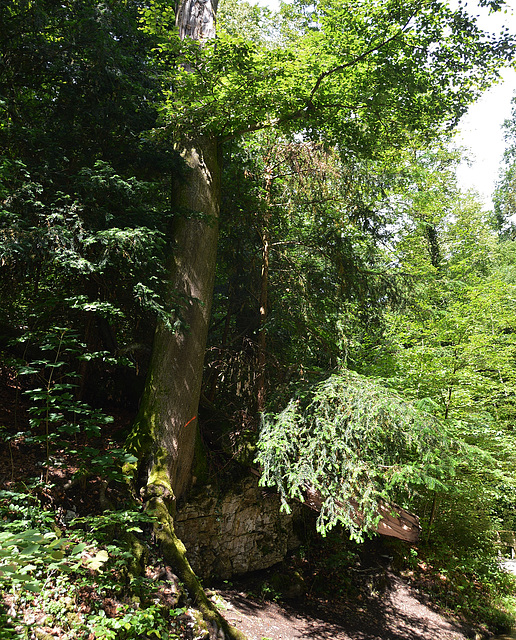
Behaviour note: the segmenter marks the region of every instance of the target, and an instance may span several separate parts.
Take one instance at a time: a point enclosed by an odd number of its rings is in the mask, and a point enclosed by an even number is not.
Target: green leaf
[[[76,545],[75,545],[71,551],[71,555],[77,555],[82,553],[87,546],[86,543],[80,543]]]
[[[93,559],[87,560],[87,567],[93,570],[98,570],[108,561],[109,557],[108,553],[104,550],[100,550]]]

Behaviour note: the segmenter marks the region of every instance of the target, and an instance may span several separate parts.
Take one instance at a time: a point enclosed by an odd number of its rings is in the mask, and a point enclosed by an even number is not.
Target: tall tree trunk
[[[265,412],[266,398],[266,350],[267,346],[266,327],[268,316],[269,261],[270,257],[270,245],[271,241],[270,234],[271,210],[271,193],[273,177],[271,167],[267,165],[265,176],[265,211],[261,230],[262,254],[261,285],[259,307],[260,327],[258,337],[258,373],[256,386],[257,392],[257,409],[259,413]]]
[[[137,418],[127,445],[139,458],[145,486],[143,492],[148,511],[156,516],[154,531],[165,560],[173,566],[211,628],[210,637],[245,640],[245,636],[226,622],[213,603],[208,600],[187,559],[185,548],[174,532],[175,501],[186,489],[190,480],[196,435],[197,412],[200,396],[204,358],[215,275],[220,194],[220,166],[218,141],[213,138],[201,137],[184,143],[179,150],[188,168],[174,186],[175,206],[181,213],[171,237],[171,255],[168,267],[171,294],[183,300],[181,317],[186,327],[174,332],[163,323],[157,325],[146,384]],[[177,7],[176,20],[181,38],[191,37],[201,41],[215,36],[215,15],[217,0],[180,0]]]
[[[220,191],[220,166],[217,141],[213,139],[201,139],[181,152],[188,168],[176,187],[177,206],[184,214],[175,225],[169,269],[170,286],[174,295],[182,299],[181,317],[186,327],[173,332],[161,322],[157,325],[147,380],[138,417],[131,437],[132,447],[140,456],[144,453],[144,469],[148,480],[157,467],[166,472],[171,489],[177,499],[188,486],[196,436],[197,412],[200,394],[205,350],[214,282],[218,232],[218,222]]]
[[[185,326],[176,332],[172,331],[162,322],[157,325],[146,384],[137,418],[130,439],[130,447],[139,456],[146,478],[140,478],[150,483],[158,470],[163,484],[178,498],[188,486],[194,451],[204,357],[214,282],[217,245],[220,192],[220,166],[218,140],[200,136],[197,140],[187,140],[178,148],[188,169],[172,185],[173,207],[182,213],[176,224],[171,237],[171,255],[168,269],[171,294],[182,300],[183,306],[181,316]],[[218,0],[178,0],[176,7],[176,22],[180,38],[192,38],[201,42],[215,37],[215,16]]]

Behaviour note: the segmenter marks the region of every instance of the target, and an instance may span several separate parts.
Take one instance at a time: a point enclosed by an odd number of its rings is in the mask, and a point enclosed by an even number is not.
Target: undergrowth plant
[[[48,510],[43,507],[38,497],[42,490],[47,493],[55,488],[49,482],[50,469],[63,463],[57,456],[74,459],[77,470],[74,477],[97,476],[101,481],[101,493],[110,481],[124,482],[128,479],[123,470],[125,464],[133,462],[135,458],[122,449],[99,448],[102,427],[112,422],[112,418],[75,397],[76,368],[81,359],[108,358],[106,353],[87,353],[75,332],[65,327],[55,326],[43,332],[27,333],[18,341],[25,342],[33,357],[17,362],[18,375],[25,377],[30,387],[25,392],[29,399],[29,431],[15,434],[27,443],[44,444],[44,477],[0,492],[0,589],[13,597],[14,609],[30,604],[35,597],[40,606],[50,608],[50,619],[62,618],[61,623],[70,628],[75,627],[83,633],[94,627],[97,638],[136,638],[144,634],[161,638],[175,638],[166,629],[173,614],[166,614],[150,597],[151,588],[141,576],[129,587],[129,579],[135,568],[135,551],[128,541],[128,537],[143,533],[142,527],[152,519],[136,509],[105,511],[102,516],[77,518],[71,523],[59,518],[60,509]],[[145,593],[151,606],[127,605],[112,618],[106,617],[99,600],[98,605],[73,621],[69,611],[54,601],[53,592],[61,592],[78,599],[80,588],[91,589],[100,595],[129,593],[133,587]],[[12,436],[7,429],[2,429],[2,438],[9,442]],[[14,479],[14,460],[11,473]]]
[[[0,585],[14,591],[25,590],[36,593],[41,592],[49,576],[58,572],[77,572],[82,567],[98,570],[108,558],[107,553],[101,550],[92,554],[92,545],[73,537],[64,537],[55,520],[55,514],[42,508],[35,496],[28,491],[12,491],[2,490],[0,494],[0,514],[2,521],[2,529],[0,533]]]
[[[49,467],[52,462],[52,450],[57,446],[67,453],[77,456],[80,462],[77,476],[97,475],[108,480],[123,480],[122,468],[124,464],[134,462],[134,457],[119,448],[102,454],[99,448],[88,444],[91,440],[99,438],[103,427],[114,422],[112,417],[76,398],[76,381],[79,376],[76,370],[80,362],[101,359],[108,364],[129,364],[127,360],[110,356],[108,352],[88,352],[75,331],[66,327],[54,326],[42,332],[27,332],[16,341],[38,350],[39,357],[16,362],[18,376],[27,377],[32,385],[25,393],[31,402],[28,410],[30,433],[25,435],[25,441],[43,443],[45,450],[45,482],[49,481]]]
[[[73,637],[85,637],[93,632],[98,640],[135,640],[142,637],[170,640],[178,640],[185,608],[179,605],[179,592],[171,603],[162,603],[156,595],[157,582],[143,574],[134,575],[134,554],[126,534],[141,534],[152,518],[138,509],[107,512],[100,516],[77,518],[65,526],[55,518],[57,513],[45,510],[32,491],[0,491],[0,518],[3,524],[0,534],[0,590],[11,597],[10,614],[2,610],[0,601],[0,640],[22,639],[32,637],[33,626],[24,622],[24,612],[36,611],[44,626],[56,627]]]
[[[427,594],[432,601],[451,614],[485,626],[493,633],[507,633],[512,630],[516,621],[516,600],[514,596],[516,584],[515,576],[503,570],[500,564],[500,560],[492,549],[480,546],[464,549],[444,536],[433,539],[430,545],[422,545],[418,549],[399,546],[397,551],[403,558],[406,573],[419,589]]]

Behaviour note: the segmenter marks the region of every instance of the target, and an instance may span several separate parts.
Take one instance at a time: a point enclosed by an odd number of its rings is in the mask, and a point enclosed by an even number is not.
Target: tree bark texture
[[[181,319],[186,326],[173,333],[164,323],[159,323],[156,330],[147,380],[138,415],[128,445],[143,462],[147,477],[140,479],[149,483],[151,477],[161,476],[163,483],[168,484],[176,499],[183,493],[189,484],[196,437],[197,413],[200,396],[205,350],[214,284],[218,231],[220,192],[220,169],[218,140],[214,138],[201,137],[183,143],[179,149],[187,169],[177,179],[173,189],[174,206],[180,214],[171,237],[171,256],[168,270],[171,294],[179,298],[182,304]],[[176,21],[181,39],[188,37],[201,41],[215,37],[215,16],[218,0],[179,0],[176,11]]]
[[[215,20],[215,16],[218,5],[218,0],[179,0],[177,4],[176,17],[176,21],[179,31],[179,36],[182,40],[186,37],[201,41],[215,37],[216,33]]]
[[[188,486],[195,445],[198,406],[200,397],[204,358],[213,291],[218,237],[218,223],[220,188],[220,167],[216,140],[204,139],[182,152],[188,168],[176,189],[177,205],[185,215],[178,220],[173,237],[173,244],[169,270],[171,290],[182,300],[181,318],[187,327],[174,332],[161,323],[157,326],[146,385],[131,441],[133,450],[146,452],[147,480],[156,464],[165,465],[171,487],[177,499]]]
[[[266,333],[267,329],[266,325],[268,318],[268,298],[269,276],[270,245],[271,243],[270,232],[271,212],[270,208],[271,204],[271,192],[273,179],[271,168],[267,167],[266,173],[265,190],[265,212],[261,230],[262,252],[261,286],[259,306],[260,327],[258,338],[258,374],[256,387],[257,391],[257,408],[259,413],[264,413],[266,404],[266,360],[267,338]]]
[[[187,559],[185,547],[175,534],[173,519],[170,514],[171,509],[167,504],[167,498],[158,494],[148,498],[147,510],[156,517],[159,526],[155,528],[155,535],[160,544],[164,559],[173,566],[178,573],[181,580],[209,628],[209,637],[219,640],[246,640],[244,633],[233,627],[226,621],[212,601],[208,599],[202,585],[193,571]]]

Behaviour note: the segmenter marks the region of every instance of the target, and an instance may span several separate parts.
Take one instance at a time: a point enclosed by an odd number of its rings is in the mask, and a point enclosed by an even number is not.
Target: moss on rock
[[[218,635],[222,632],[224,640],[246,640],[245,635],[230,625],[221,615],[214,604],[208,598],[200,582],[191,567],[187,558],[187,553],[184,545],[175,533],[173,518],[167,504],[167,496],[161,495],[157,492],[151,492],[147,504],[147,510],[149,514],[155,516],[154,534],[161,547],[161,551],[166,562],[173,566],[180,580],[184,585],[195,606],[199,611],[207,625]],[[161,473],[157,472],[150,476],[159,482],[159,486],[163,486],[163,478]]]

